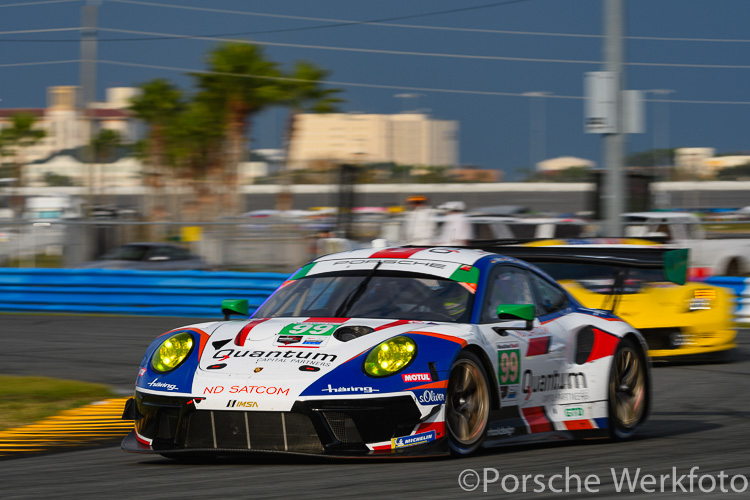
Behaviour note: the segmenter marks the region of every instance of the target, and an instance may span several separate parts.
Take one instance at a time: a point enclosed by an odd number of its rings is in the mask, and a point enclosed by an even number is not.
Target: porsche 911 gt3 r
[[[634,328],[606,311],[585,308],[545,273],[522,260],[476,249],[405,248],[359,250],[321,257],[297,271],[247,320],[218,321],[182,327],[161,335],[147,349],[138,373],[135,394],[126,407],[124,417],[135,419],[135,429],[121,443],[125,451],[155,453],[177,458],[194,455],[275,452],[364,457],[452,454],[466,455],[480,448],[538,440],[556,440],[583,437],[624,439],[630,437],[646,419],[650,404],[650,370],[644,340]],[[224,313],[247,313],[246,301],[224,301]]]

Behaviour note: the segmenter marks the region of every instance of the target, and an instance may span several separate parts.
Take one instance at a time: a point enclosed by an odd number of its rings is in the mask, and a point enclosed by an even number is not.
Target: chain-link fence
[[[203,223],[187,222],[148,222],[106,220],[6,221],[0,225],[0,267],[60,267],[73,268],[92,265],[109,268],[166,270],[207,268],[217,270],[292,272],[316,256],[368,244],[369,240],[379,237],[383,226],[382,221],[359,222],[354,232],[355,240],[338,239],[332,221],[313,221],[302,219],[274,220],[261,219]],[[139,243],[150,243],[148,251],[117,252],[124,245]],[[194,257],[198,257],[206,265],[197,267]],[[102,262],[102,257],[110,261],[108,266]]]

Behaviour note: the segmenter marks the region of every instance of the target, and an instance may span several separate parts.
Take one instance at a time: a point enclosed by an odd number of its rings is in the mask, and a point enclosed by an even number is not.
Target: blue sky
[[[102,0],[99,10],[99,32],[98,99],[103,99],[105,86],[132,86],[154,78],[169,78],[189,92],[193,83],[184,70],[204,69],[205,54],[219,41],[164,38],[160,35],[198,35],[219,38],[245,38],[264,44],[268,57],[289,69],[294,60],[307,59],[331,71],[333,86],[345,89],[343,111],[393,113],[416,108],[429,111],[434,117],[460,122],[460,160],[464,164],[504,170],[511,179],[519,169],[543,157],[580,156],[602,164],[602,137],[583,133],[583,73],[602,69],[603,0],[522,0],[502,2],[487,0],[381,0],[372,3],[359,0],[210,0]],[[746,0],[626,0],[626,86],[630,89],[669,89],[669,95],[646,94],[669,102],[646,102],[647,133],[628,136],[628,153],[659,147],[714,147],[719,153],[750,151],[750,3]],[[44,107],[48,86],[78,84],[79,68],[76,62],[40,64],[79,59],[78,30],[41,32],[36,30],[79,28],[83,1],[0,0],[0,107]],[[284,110],[272,110],[256,118],[253,128],[253,148],[279,147]],[[521,94],[541,91],[550,93],[549,98],[533,100]],[[397,94],[419,94],[419,98],[399,98]],[[7,31],[34,30],[20,35]],[[543,145],[532,152],[531,144]]]

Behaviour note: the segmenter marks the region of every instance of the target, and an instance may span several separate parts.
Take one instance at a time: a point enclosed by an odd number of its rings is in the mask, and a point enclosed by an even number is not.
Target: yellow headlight
[[[392,375],[407,367],[413,359],[417,351],[416,343],[410,337],[400,336],[388,340],[375,347],[367,356],[364,363],[364,369],[367,374],[374,377],[382,377]]]
[[[181,332],[170,337],[164,341],[154,353],[151,360],[151,366],[154,371],[158,373],[165,373],[173,370],[179,366],[190,354],[194,346],[195,342],[192,335],[186,332]]]

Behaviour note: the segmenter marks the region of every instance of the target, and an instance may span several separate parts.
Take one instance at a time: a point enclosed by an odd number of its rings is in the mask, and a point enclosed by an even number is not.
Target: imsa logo
[[[226,407],[240,407],[257,408],[258,406],[257,402],[251,401],[247,401],[229,400]]]

